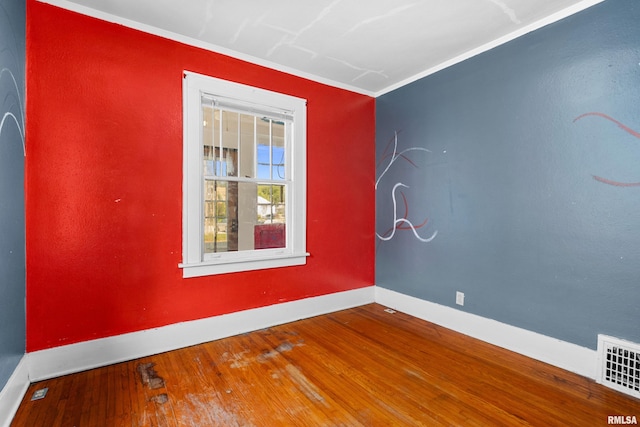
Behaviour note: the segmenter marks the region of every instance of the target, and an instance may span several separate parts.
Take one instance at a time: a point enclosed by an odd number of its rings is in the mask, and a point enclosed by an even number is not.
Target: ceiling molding
[[[85,6],[68,0],[36,0],[39,2],[48,4],[98,19],[120,25],[181,43],[224,55],[330,86],[373,97],[378,97],[406,85],[506,43],[531,32],[575,14],[604,1],[605,0],[583,0],[571,6],[510,33],[418,73],[410,77],[389,85],[378,91],[371,91],[294,68],[217,45],[150,25],[142,23]]]
[[[606,0],[584,0],[579,3],[519,29],[500,38],[464,53],[458,56],[401,81],[391,85],[380,91],[376,92],[373,96],[378,97],[418,80],[428,76],[490,50],[550,24],[554,23],[602,2]]]
[[[65,0],[37,0],[38,2],[48,4],[78,13],[87,16],[123,26],[184,44],[227,56],[261,66],[334,87],[373,97],[376,96],[374,92],[364,90],[360,88],[308,73],[270,61],[259,58],[223,47],[142,23],[111,14],[81,5]]]

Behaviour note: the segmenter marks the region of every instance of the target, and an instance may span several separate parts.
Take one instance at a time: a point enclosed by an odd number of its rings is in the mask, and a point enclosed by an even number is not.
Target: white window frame
[[[291,96],[199,74],[185,70],[183,80],[183,126],[184,130],[183,151],[183,262],[179,264],[185,278],[289,266],[304,265],[309,255],[306,251],[306,100]],[[238,103],[270,110],[285,112],[293,117],[292,135],[291,140],[285,150],[290,179],[286,209],[286,248],[250,250],[210,254],[204,260],[203,249],[203,213],[204,209],[203,192],[203,166],[201,97],[202,93],[234,100]]]

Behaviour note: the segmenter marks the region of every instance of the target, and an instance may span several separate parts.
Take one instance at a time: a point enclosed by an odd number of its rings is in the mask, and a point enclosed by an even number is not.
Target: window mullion
[[[258,173],[258,156],[257,149],[258,145],[257,132],[257,117],[253,115],[253,158],[254,156],[253,166],[254,170],[253,171],[252,177],[256,178]]]
[[[237,137],[237,142],[236,147],[237,145],[236,162],[236,176],[239,177],[241,176],[241,168],[242,152],[243,152],[241,144],[242,144],[242,139],[241,135],[242,127],[241,129],[242,116],[239,112],[238,114]]]
[[[269,119],[269,176],[272,181],[273,179],[273,120]]]
[[[218,131],[219,135],[219,147],[218,158],[215,159],[216,163],[216,176],[220,176],[225,175],[222,173],[223,167],[222,165],[223,147],[222,141],[223,137],[223,122],[224,112],[221,108],[219,111],[219,127]],[[218,165],[219,163],[220,173],[218,173]]]

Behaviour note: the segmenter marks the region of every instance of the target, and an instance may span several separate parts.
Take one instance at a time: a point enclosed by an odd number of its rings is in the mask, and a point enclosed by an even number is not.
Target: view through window
[[[215,98],[207,95],[202,95],[202,126],[204,197],[204,254],[235,251],[285,247],[287,183],[288,179],[286,148],[286,139],[289,131],[290,121],[259,114],[252,114],[227,106],[218,106]]]

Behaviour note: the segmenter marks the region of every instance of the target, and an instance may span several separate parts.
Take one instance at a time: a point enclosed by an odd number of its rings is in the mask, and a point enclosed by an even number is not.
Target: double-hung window
[[[306,100],[185,71],[183,86],[184,119],[183,200],[183,261],[180,265],[184,277],[190,277],[305,264],[307,255],[306,250]]]

